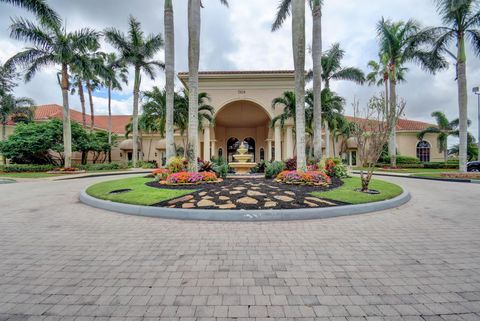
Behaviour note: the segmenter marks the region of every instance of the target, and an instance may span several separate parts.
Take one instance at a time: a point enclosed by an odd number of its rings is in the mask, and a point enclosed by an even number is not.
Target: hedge
[[[97,164],[92,164],[78,165],[77,167],[83,170],[92,171],[106,170],[110,170],[127,169],[128,165],[125,163],[99,163]]]
[[[0,172],[45,172],[50,171],[56,168],[58,166],[52,165],[45,165],[25,164],[10,164],[6,165],[0,165]]]

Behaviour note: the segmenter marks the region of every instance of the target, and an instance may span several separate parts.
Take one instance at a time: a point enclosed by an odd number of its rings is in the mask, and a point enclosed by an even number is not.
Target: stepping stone
[[[257,191],[249,190],[247,193],[248,196],[267,196],[265,195],[267,194],[263,193]]]
[[[294,196],[296,195],[294,192],[290,191],[286,191],[283,193]]]
[[[189,201],[191,203],[195,203],[196,201],[197,200],[193,199]]]
[[[215,195],[219,195],[221,193],[219,192],[215,192]]]
[[[193,195],[187,195],[185,196],[171,200],[168,203],[169,205],[176,204],[180,202],[186,202],[192,199],[193,199]]]
[[[236,191],[230,191],[229,193],[232,195],[234,195],[242,193],[243,192],[239,191],[235,190]]]
[[[219,200],[225,201],[230,200],[230,198],[226,196],[221,196],[220,195]]]
[[[277,203],[272,201],[266,201],[264,207],[267,208],[271,208],[277,206]]]
[[[182,208],[187,209],[193,208],[196,206],[192,203],[184,203],[183,205],[182,203]]]
[[[253,190],[259,190],[260,188],[261,187],[253,186],[250,188]]]
[[[197,207],[207,207],[216,206],[216,205],[213,201],[209,200],[205,200],[203,199],[197,203]]]
[[[210,196],[205,196],[201,198],[203,199],[201,200],[210,200],[214,198]]]
[[[310,207],[318,207],[319,205],[308,201],[306,200],[305,199],[304,204],[305,204],[309,206]]]
[[[274,198],[281,201],[286,202],[290,202],[294,201],[294,199],[288,196],[282,195],[275,195]]]
[[[246,187],[236,187],[232,189],[239,191],[242,191],[246,189]]]
[[[239,199],[238,198],[237,203],[246,204],[248,204],[253,205],[258,203],[259,202],[255,199],[250,197],[244,197]]]
[[[326,204],[331,206],[335,206],[338,204],[335,204],[335,203],[324,200],[314,197],[305,197],[305,200],[307,200],[320,203],[322,204]]]
[[[169,208],[175,208],[176,206],[177,205],[173,205],[169,206]]]
[[[232,209],[238,207],[234,204],[229,203],[231,204],[226,203],[228,204],[217,205],[218,208],[221,209]]]
[[[208,195],[207,194],[207,192],[201,192],[197,195],[202,196]]]

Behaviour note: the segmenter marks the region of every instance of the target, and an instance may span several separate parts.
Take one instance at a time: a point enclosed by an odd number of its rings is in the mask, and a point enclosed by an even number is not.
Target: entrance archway
[[[270,117],[267,111],[261,106],[253,102],[245,100],[239,100],[227,104],[218,111],[215,116],[215,139],[218,143],[219,147],[227,151],[225,156],[228,162],[233,162],[233,156],[243,141],[248,149],[248,153],[253,155],[254,163],[260,159],[260,150],[267,151],[267,139],[269,138],[270,124]]]

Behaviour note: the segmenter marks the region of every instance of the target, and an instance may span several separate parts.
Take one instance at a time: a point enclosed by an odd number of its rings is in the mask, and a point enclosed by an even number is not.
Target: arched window
[[[260,161],[264,161],[265,159],[265,155],[264,148],[260,148],[259,152],[260,156]]]
[[[425,162],[429,162],[430,160],[430,144],[426,141],[423,140],[417,143],[416,152],[417,157],[420,161]]]
[[[255,162],[256,161],[255,149],[255,141],[252,137],[248,137],[244,139],[244,142],[248,150],[248,153],[253,155],[253,160],[251,161]]]
[[[228,162],[232,162],[233,160],[233,155],[236,154],[237,150],[240,145],[240,141],[237,138],[233,137],[231,138],[229,138],[227,142],[227,160]]]

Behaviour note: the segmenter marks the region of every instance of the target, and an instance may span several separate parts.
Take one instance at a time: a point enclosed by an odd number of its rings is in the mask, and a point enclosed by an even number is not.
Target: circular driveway
[[[395,178],[382,178],[405,186],[412,194],[412,200],[401,208],[364,215],[309,221],[234,223],[181,221],[123,215],[92,208],[78,202],[79,191],[92,183],[112,178],[90,178],[64,181],[39,181],[0,185],[0,320],[68,320],[89,321],[96,317],[115,317],[133,321],[143,317],[183,320],[222,318],[318,318],[322,320],[480,320],[480,185]]]

